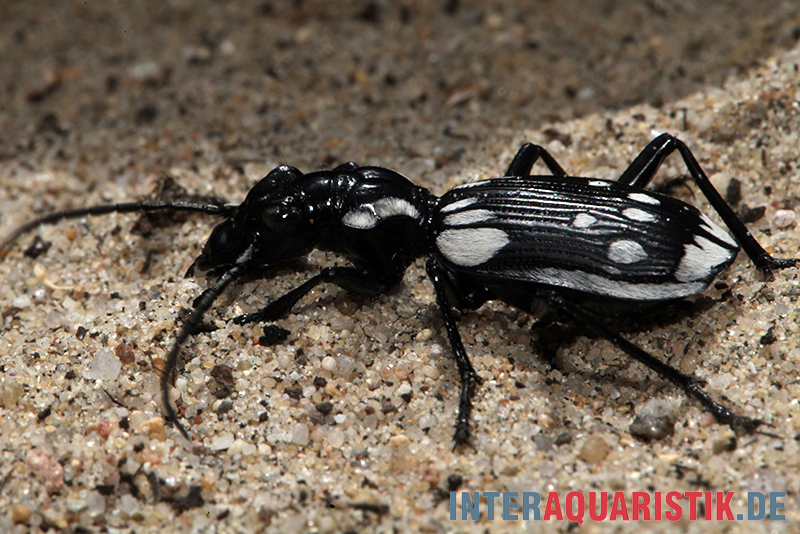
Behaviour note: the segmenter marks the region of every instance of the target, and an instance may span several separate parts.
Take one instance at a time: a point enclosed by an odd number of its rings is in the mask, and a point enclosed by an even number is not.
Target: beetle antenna
[[[182,211],[189,212],[197,212],[215,215],[230,216],[238,206],[237,204],[199,204],[183,202],[167,201],[157,202],[131,202],[92,206],[60,211],[45,215],[28,222],[17,228],[0,243],[0,260],[6,255],[10,246],[21,236],[44,224],[50,224],[66,220],[92,215],[100,215],[112,213],[121,213],[167,211],[178,212]]]
[[[179,332],[171,349],[167,356],[165,366],[161,378],[161,389],[164,408],[168,421],[172,422],[186,439],[192,441],[189,433],[180,422],[176,412],[170,401],[169,396],[170,377],[176,369],[178,357],[182,345],[190,335],[196,331],[200,324],[204,315],[228,285],[237,279],[246,268],[251,258],[254,247],[252,243],[240,256],[232,267],[223,273],[215,283],[204,291],[194,302],[194,307],[191,314]]]

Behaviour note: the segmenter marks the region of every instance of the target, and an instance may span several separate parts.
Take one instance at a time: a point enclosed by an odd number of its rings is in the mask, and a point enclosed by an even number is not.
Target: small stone
[[[328,443],[331,447],[339,449],[344,443],[344,434],[340,429],[334,428],[328,433],[327,440]]]
[[[608,454],[608,445],[603,438],[596,436],[587,438],[580,450],[579,457],[584,461],[588,463],[595,463],[601,461]]]
[[[15,523],[19,524],[28,522],[31,516],[31,511],[29,507],[23,504],[16,503],[12,506],[11,515],[11,520]]]
[[[427,466],[423,469],[422,476],[423,480],[429,483],[432,487],[438,486],[441,480],[441,474],[439,470],[431,466]]]
[[[674,433],[674,424],[667,415],[661,416],[645,415],[647,416],[637,416],[631,424],[629,428],[631,435],[646,442],[653,441],[658,441],[670,436]]]
[[[734,451],[737,447],[737,439],[735,435],[731,435],[718,439],[714,440],[712,447],[713,454],[717,455],[726,452],[730,452]]]
[[[140,506],[139,502],[136,498],[129,494],[125,494],[120,497],[119,508],[123,513],[129,517],[131,517],[140,512]]]
[[[120,427],[117,422],[103,421],[97,422],[97,431],[100,436],[106,438],[115,430]]]
[[[432,330],[430,328],[426,328],[417,333],[415,337],[416,341],[424,342],[428,341],[432,338],[433,334]]]
[[[235,455],[250,455],[255,453],[257,449],[256,446],[242,439],[236,439],[227,450],[227,453],[232,456]]]
[[[147,434],[150,439],[156,439],[163,442],[166,438],[166,432],[164,426],[164,418],[156,416],[144,422],[139,426],[139,430],[144,433]]]
[[[793,225],[796,219],[796,215],[794,211],[790,210],[777,210],[773,216],[773,223],[775,227],[780,228],[787,228]]]
[[[2,385],[2,389],[0,389],[0,400],[5,408],[11,408],[15,406],[24,393],[24,387],[20,384],[12,380],[9,380]]]
[[[556,449],[555,445],[553,441],[549,436],[542,434],[538,434],[533,437],[533,440],[537,447],[537,450],[545,452],[552,451]]]
[[[114,381],[118,376],[121,370],[122,364],[119,358],[107,350],[100,350],[85,369],[84,374],[84,378],[107,381]]]
[[[95,517],[99,517],[105,512],[106,508],[105,498],[97,491],[89,491],[86,497],[87,509],[90,516]]]
[[[115,354],[119,360],[123,365],[129,365],[135,362],[135,357],[134,352],[131,346],[123,343],[115,346]]]
[[[27,451],[26,456],[26,462],[33,472],[45,479],[45,485],[49,492],[52,493],[59,491],[64,484],[63,467],[59,462],[52,458],[50,452],[42,448],[34,448]]]
[[[205,374],[202,369],[198,368],[194,368],[190,373],[190,377],[195,385],[200,385],[204,383],[205,379]]]
[[[393,436],[389,439],[389,443],[393,446],[398,446],[405,445],[410,443],[410,439],[406,435],[402,434],[397,435]]]
[[[327,371],[333,374],[337,371],[337,366],[335,358],[329,356],[325,356],[322,361],[322,368]]]
[[[301,423],[297,423],[294,428],[291,441],[295,444],[300,446],[304,446],[308,445],[310,437],[308,426]]]
[[[224,433],[214,437],[211,441],[211,448],[215,450],[225,450],[229,448],[234,442],[234,436],[230,433]]]

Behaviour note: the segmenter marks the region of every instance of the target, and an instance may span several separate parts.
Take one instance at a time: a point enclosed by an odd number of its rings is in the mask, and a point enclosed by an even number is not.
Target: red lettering
[[[560,504],[559,498],[557,492],[549,492],[544,514],[544,520],[546,521],[553,517],[558,520],[563,520],[563,517]]]
[[[616,520],[618,515],[619,515],[621,519],[625,521],[629,521],[629,515],[626,502],[625,497],[623,492],[615,492],[611,511],[609,515],[609,520]]]
[[[732,521],[734,518],[730,507],[730,503],[734,495],[734,492],[717,492],[716,503],[716,518],[718,521],[725,520]]]
[[[661,498],[661,492],[655,492],[654,501],[655,508],[654,517],[654,521],[662,521]]]
[[[584,495],[580,492],[576,491],[568,492],[565,503],[567,520],[568,519],[581,525],[584,519],[585,507]]]
[[[597,499],[597,492],[591,491],[589,495],[589,508],[590,518],[594,521],[601,521],[606,519],[607,511],[607,492],[600,492],[600,514],[595,513],[598,504]]]
[[[641,511],[642,515],[641,520],[650,521],[650,516],[649,505],[650,497],[649,493],[634,491],[632,495],[632,517],[633,521],[637,521],[640,519],[639,514]]]
[[[667,506],[672,510],[665,513],[665,517],[670,521],[679,521],[682,517],[682,509],[676,501],[680,501],[682,498],[680,492],[674,491],[669,491],[666,496],[666,500]]]
[[[692,522],[697,520],[697,502],[699,498],[703,496],[702,492],[696,491],[691,492],[685,492],[685,496],[689,498],[689,509],[690,514],[689,518]]]

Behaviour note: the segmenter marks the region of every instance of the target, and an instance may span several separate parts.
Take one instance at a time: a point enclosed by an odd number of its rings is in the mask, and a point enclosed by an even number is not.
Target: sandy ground
[[[287,341],[274,347],[257,346],[261,325],[235,326],[225,321],[283,293],[337,258],[315,252],[307,269],[266,281],[247,281],[227,292],[207,318],[220,329],[194,337],[184,350],[186,364],[176,384],[195,441],[191,444],[159,419],[158,372],[180,318],[208,281],[182,278],[215,221],[193,216],[142,234],[135,215],[83,219],[43,228],[24,238],[0,264],[0,530],[87,532],[438,532],[567,531],[576,525],[563,521],[450,521],[448,491],[568,491],[734,491],[733,511],[743,511],[744,491],[784,491],[786,522],[680,522],[684,531],[799,532],[800,516],[798,270],[788,268],[768,284],[743,255],[699,301],[655,323],[623,324],[625,335],[662,359],[708,380],[708,391],[748,415],[769,421],[773,435],[740,436],[710,421],[699,406],[600,339],[534,329],[529,315],[494,303],[460,317],[461,333],[483,382],[476,401],[474,450],[450,450],[458,389],[457,376],[422,260],[410,268],[400,288],[371,302],[353,298],[330,286],[315,291],[279,325],[291,331]],[[349,160],[392,167],[438,194],[459,183],[501,173],[523,140],[544,144],[570,173],[614,179],[655,134],[666,131],[681,135],[721,191],[737,178],[743,195],[735,209],[766,208],[749,227],[767,250],[781,257],[800,256],[800,234],[794,221],[800,187],[800,8],[793,2],[466,2],[199,2],[178,0],[163,2],[34,2],[0,4],[0,236],[40,212],[145,197],[168,175],[192,193],[241,200],[257,178],[281,163],[312,171]],[[674,416],[674,434],[648,444],[632,436],[630,424],[643,409]],[[580,532],[639,531],[643,524],[586,521]],[[53,245],[36,259],[25,255],[35,234]],[[667,181],[686,170],[675,156],[659,174]],[[711,213],[703,197],[680,187],[675,194]],[[672,532],[672,522],[652,522],[647,530]]]

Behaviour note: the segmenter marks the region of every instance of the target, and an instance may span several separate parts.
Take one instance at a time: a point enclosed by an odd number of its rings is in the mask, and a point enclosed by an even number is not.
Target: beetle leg
[[[509,177],[516,176],[521,177],[525,177],[529,176],[532,168],[536,161],[541,158],[547,167],[554,176],[562,177],[566,176],[566,172],[562,168],[555,159],[544,147],[530,143],[525,143],[519,149],[508,168],[504,176]]]
[[[550,292],[546,297],[549,304],[564,313],[577,323],[585,325],[598,334],[610,341],[633,358],[651,369],[663,378],[684,389],[687,394],[697,399],[707,410],[713,414],[717,421],[727,425],[738,434],[745,433],[750,434],[757,430],[763,421],[734,414],[731,410],[713,399],[703,390],[704,381],[694,376],[686,374],[659,360],[655,357],[607,327],[590,312],[581,306],[565,298],[558,293]]]
[[[236,324],[242,324],[257,322],[273,321],[289,313],[296,303],[318,285],[322,283],[332,283],[352,293],[368,296],[376,296],[385,292],[400,282],[403,274],[402,269],[399,273],[392,273],[388,276],[381,276],[351,267],[328,267],[296,288],[290,291],[256,312],[239,315],[231,320]]]
[[[775,259],[759,244],[739,218],[716,190],[685,143],[671,135],[664,133],[649,143],[617,181],[621,183],[643,188],[647,186],[666,157],[676,150],[680,153],[693,180],[729,229],[738,243],[758,269],[766,273],[776,270],[795,266],[800,263],[800,259]]]
[[[673,152],[675,148],[674,144],[675,138],[669,134],[665,134],[660,135],[651,141],[639,154],[618,179],[619,183],[630,185],[634,187],[646,188],[652,180],[666,157]]]
[[[448,292],[454,289],[452,282],[449,278],[448,274],[436,258],[432,257],[426,262],[426,271],[433,284],[437,298],[437,302],[441,311],[451,347],[458,368],[461,387],[458,411],[453,439],[455,448],[461,445],[470,444],[470,417],[476,388],[482,381],[472,365],[463,345]]]

